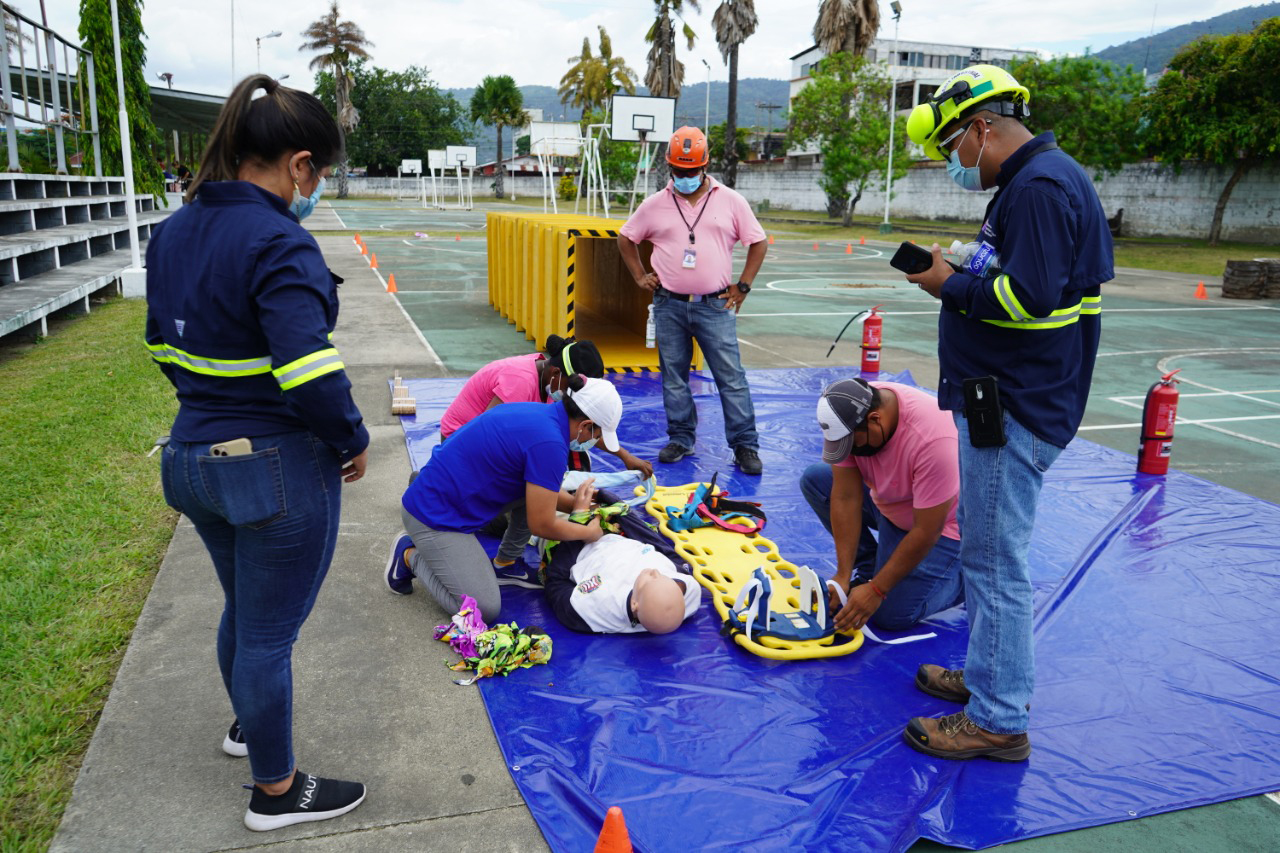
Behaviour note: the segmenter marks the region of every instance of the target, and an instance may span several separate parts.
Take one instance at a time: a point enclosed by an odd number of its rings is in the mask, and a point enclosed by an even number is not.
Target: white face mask
[[[587,451],[596,446],[598,439],[593,435],[588,441],[582,442],[578,441],[576,437],[568,443],[570,450],[578,452]],[[579,433],[582,432],[580,428]]]

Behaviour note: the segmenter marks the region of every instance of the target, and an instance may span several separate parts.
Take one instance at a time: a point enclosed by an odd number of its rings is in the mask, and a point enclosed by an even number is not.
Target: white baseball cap
[[[603,446],[611,452],[617,452],[620,447],[617,432],[622,412],[622,402],[616,389],[608,380],[588,378],[582,388],[578,391],[566,390],[566,396],[573,401],[586,417],[601,428]]]

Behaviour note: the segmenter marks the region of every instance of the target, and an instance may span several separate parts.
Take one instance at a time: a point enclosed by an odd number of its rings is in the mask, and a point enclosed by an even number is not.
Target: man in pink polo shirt
[[[953,417],[939,409],[935,398],[918,389],[897,383],[846,379],[828,385],[818,402],[817,415],[824,437],[823,464],[810,466],[801,477],[801,491],[835,541],[837,568],[834,582],[849,594],[843,607],[833,594],[836,627],[841,630],[859,629],[868,623],[889,630],[905,630],[926,617],[964,601],[956,510],[959,483],[958,440]],[[868,528],[877,529],[878,541],[869,534]]]
[[[618,240],[622,258],[638,287],[653,293],[653,310],[669,442],[659,453],[659,462],[671,464],[694,452],[697,415],[688,379],[696,339],[720,392],[727,442],[734,451],[736,464],[746,474],[761,475],[754,410],[738,347],[735,319],[767,252],[766,236],[743,196],[705,174],[709,151],[704,133],[695,127],[681,127],[670,139],[667,156],[673,178],[665,188],[644,200],[622,228]],[[734,284],[732,251],[736,242],[749,246],[743,269]],[[641,261],[638,244],[647,240],[652,246],[649,271]]]

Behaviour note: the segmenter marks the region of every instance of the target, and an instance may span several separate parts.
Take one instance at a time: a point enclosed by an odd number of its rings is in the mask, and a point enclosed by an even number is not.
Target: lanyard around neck
[[[679,200],[673,188],[672,193],[673,201],[681,218],[683,223],[688,231],[690,245],[696,244],[694,230],[705,212],[712,192],[714,188],[708,188],[705,194],[701,208],[692,225],[690,225],[681,208]]]

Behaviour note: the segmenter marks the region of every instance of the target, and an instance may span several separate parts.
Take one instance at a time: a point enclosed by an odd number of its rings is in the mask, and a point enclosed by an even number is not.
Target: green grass
[[[32,346],[5,341],[0,360],[0,719],[0,850],[46,850],[67,804],[77,772],[178,516],[162,502],[156,459],[144,456],[157,436],[166,433],[177,405],[171,389],[141,343],[146,305],[139,300],[114,299],[96,307],[91,315],[56,324],[52,336]]]

